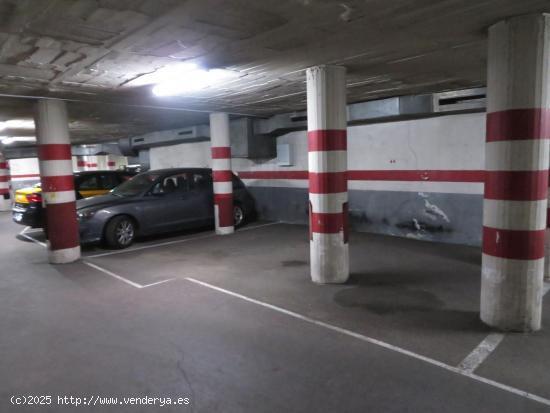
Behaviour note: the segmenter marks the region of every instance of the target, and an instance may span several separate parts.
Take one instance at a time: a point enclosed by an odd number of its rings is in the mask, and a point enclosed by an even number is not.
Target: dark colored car
[[[136,174],[130,171],[83,171],[74,174],[75,184],[76,199],[80,199],[107,193],[121,183],[126,181]],[[12,218],[17,223],[35,228],[43,227],[43,223],[44,215],[42,205],[42,197],[40,183],[33,187],[23,188],[16,191],[14,204],[12,208]]]
[[[151,235],[196,227],[211,226],[214,222],[212,170],[204,168],[179,168],[148,171],[138,175],[119,186],[106,195],[77,201],[77,211],[80,227],[81,243],[104,242],[110,247],[120,249],[130,246],[137,235]],[[236,227],[241,225],[254,214],[254,201],[239,178],[233,174],[234,218]]]

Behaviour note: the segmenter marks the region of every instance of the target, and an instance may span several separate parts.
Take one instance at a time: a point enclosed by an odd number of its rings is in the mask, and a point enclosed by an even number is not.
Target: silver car
[[[214,219],[212,170],[204,168],[179,168],[148,171],[136,176],[112,190],[109,194],[80,200],[77,201],[77,213],[79,222],[81,242],[86,243],[104,242],[108,247],[121,249],[130,246],[137,235],[149,235],[197,227],[213,225]],[[240,226],[254,214],[254,201],[239,178],[233,174],[234,216],[235,225]]]

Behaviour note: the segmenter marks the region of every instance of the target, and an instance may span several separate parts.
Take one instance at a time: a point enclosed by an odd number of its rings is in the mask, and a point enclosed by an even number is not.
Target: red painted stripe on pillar
[[[540,108],[533,108],[529,109],[514,109],[488,113],[486,123],[487,132],[486,137],[487,142],[510,140],[543,139],[550,139],[550,109]]]
[[[211,150],[212,155],[212,159],[226,159],[231,158],[231,148],[229,147],[212,147]]]
[[[485,199],[506,200],[525,201],[546,199],[548,190],[548,170],[541,170],[539,171],[486,171],[485,176]]]
[[[38,146],[38,158],[43,161],[54,160],[70,160],[72,155],[71,154],[71,144],[42,144]]]
[[[225,193],[221,194],[214,194],[214,203],[216,203],[219,201],[221,201],[229,199],[233,199],[233,194],[229,193]]]
[[[310,217],[310,228],[311,232],[328,234],[332,234],[336,233],[345,232],[346,221],[343,213],[319,213],[311,212]]]
[[[547,208],[547,228],[550,228],[550,208]]]
[[[8,182],[10,179],[11,178],[7,175],[3,175],[1,176],[0,177],[0,182]]]
[[[6,162],[0,162],[0,169],[9,169],[8,163]]]
[[[327,173],[309,173],[309,192],[314,193],[326,194],[333,193],[339,193],[347,191],[347,172],[329,172]]]
[[[0,190],[0,195],[8,194],[9,193],[9,189],[7,188],[3,188],[1,189]]]
[[[524,260],[531,260],[543,258],[545,254],[545,230],[531,231],[504,230],[487,227],[483,227],[483,253],[493,256],[502,258]]]
[[[232,180],[232,172],[227,170],[214,170],[212,173],[214,183],[215,182],[231,182]]]
[[[315,130],[307,132],[308,142],[308,152],[317,151],[347,150],[347,130]]]
[[[52,250],[58,250],[62,249],[73,248],[79,245],[79,234],[78,225],[76,217],[76,209],[75,202],[67,202],[69,203],[52,204],[48,204],[46,210],[47,227],[48,238]]]
[[[64,176],[49,176],[41,177],[42,192],[73,191],[74,189],[74,179],[73,175],[66,175]]]
[[[218,207],[218,222],[220,227],[226,227],[234,225],[233,209],[233,194],[214,194],[214,202]]]

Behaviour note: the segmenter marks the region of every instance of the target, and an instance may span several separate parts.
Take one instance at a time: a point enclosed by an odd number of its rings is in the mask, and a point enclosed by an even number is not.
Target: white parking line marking
[[[171,278],[169,279],[163,280],[156,282],[144,285],[143,284],[141,288],[145,288],[161,284],[175,280],[175,278]]]
[[[43,242],[39,241],[34,238],[30,236],[25,233],[19,233],[20,236],[31,241],[44,247],[47,247],[47,244]]]
[[[28,226],[26,226],[20,233],[20,235],[27,234],[42,233],[43,231],[43,229],[38,228],[32,229],[32,227]]]
[[[91,267],[103,273],[119,280],[132,286],[136,288],[141,289],[168,282],[173,280],[176,278],[173,278],[156,282],[150,284],[144,285],[139,284],[125,278],[106,269],[95,264],[84,261],[81,261],[86,265]]]
[[[18,235],[35,243],[47,248],[47,244],[36,239],[26,234],[38,233],[36,232],[41,232],[41,230],[37,230],[29,232],[30,226],[26,226]]]
[[[317,320],[311,318],[292,311],[239,294],[187,276],[185,279],[194,283],[240,299],[248,302],[253,303],[314,325],[319,326],[362,341],[379,346],[384,348],[425,362],[444,369],[451,372],[511,393],[545,405],[550,406],[550,400],[496,381],[479,376],[475,374],[430,358],[390,344],[358,333]]]
[[[33,230],[29,230],[25,231],[25,234],[36,234],[43,233],[43,230],[39,229],[35,229]]]
[[[504,333],[491,333],[470,353],[466,356],[458,366],[458,368],[462,369],[467,372],[473,373],[487,358],[498,346],[507,335]],[[550,282],[545,282],[543,288],[543,298],[550,289]]]
[[[501,333],[490,333],[457,367],[467,372],[473,373],[486,358],[492,353],[505,337],[505,334]]]
[[[136,288],[142,288],[142,286],[132,281],[118,275],[97,265],[84,261],[82,261],[84,264],[97,270],[103,273],[115,278]]]
[[[206,235],[204,235],[177,240],[164,242],[155,244],[146,245],[142,246],[118,251],[114,251],[90,255],[85,256],[85,258],[95,258],[119,254],[130,253],[136,251],[153,248],[180,243],[196,240],[217,237],[218,235],[214,233],[209,233]],[[251,230],[267,226],[281,224],[281,222],[272,222],[270,223],[262,224],[248,227],[237,230],[236,234],[244,231]]]

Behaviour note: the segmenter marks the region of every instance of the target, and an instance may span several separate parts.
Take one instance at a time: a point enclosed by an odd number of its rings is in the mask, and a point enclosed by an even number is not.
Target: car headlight
[[[97,211],[89,210],[87,211],[78,211],[77,214],[78,218],[81,219],[88,219],[94,216]]]

